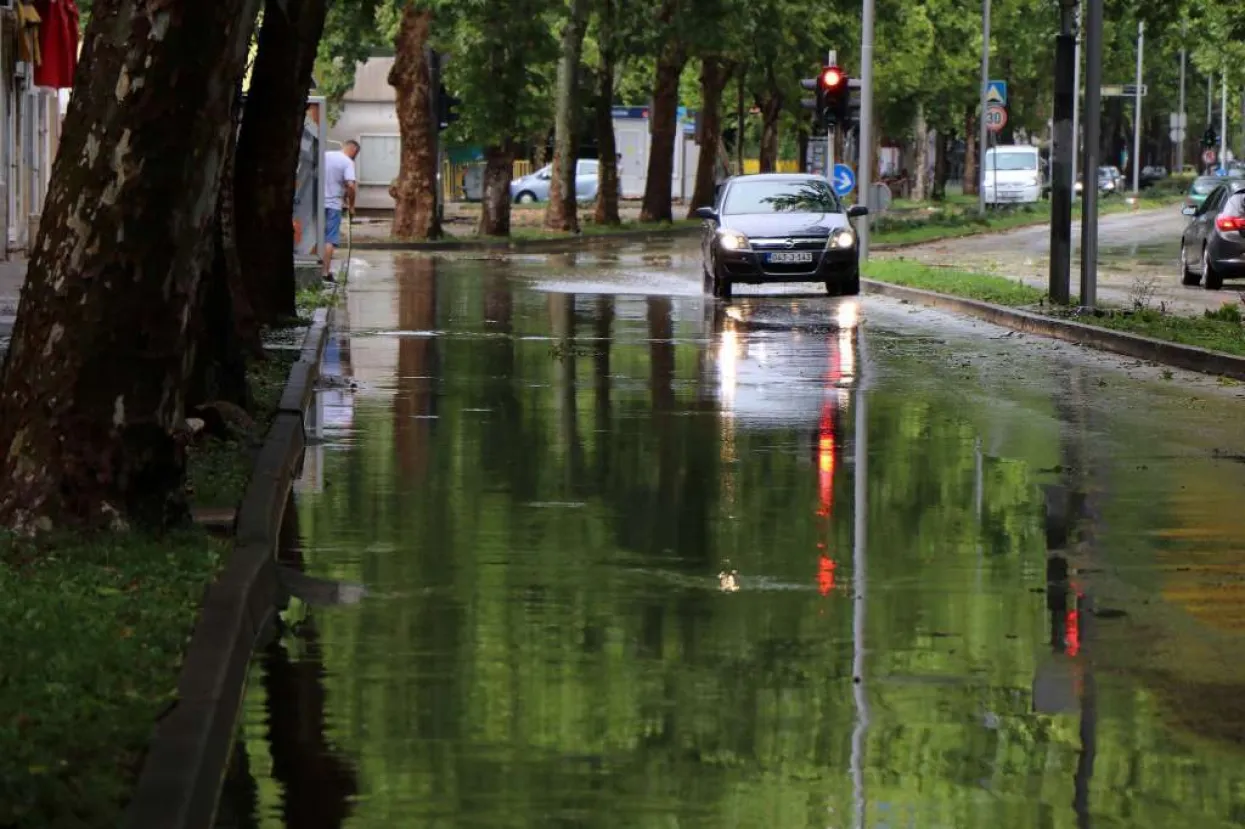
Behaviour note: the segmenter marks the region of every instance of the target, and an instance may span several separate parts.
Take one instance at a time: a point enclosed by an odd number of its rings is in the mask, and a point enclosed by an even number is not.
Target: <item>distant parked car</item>
[[[523,204],[548,201],[552,178],[552,165],[548,165],[530,174],[512,181],[510,186],[512,201]],[[599,161],[582,159],[577,161],[576,178],[576,198],[582,202],[596,199],[599,187]]]
[[[1186,195],[1185,206],[1197,208],[1204,202],[1208,195],[1214,191],[1225,180],[1221,177],[1215,176],[1199,176],[1191,183],[1189,191]]]
[[[1180,254],[1180,271],[1183,284],[1192,286],[1202,283],[1207,290],[1221,290],[1225,278],[1245,278],[1245,202],[1245,180],[1219,179],[1220,183],[1208,194],[1200,206],[1185,206],[1181,212],[1192,218],[1182,235]]]

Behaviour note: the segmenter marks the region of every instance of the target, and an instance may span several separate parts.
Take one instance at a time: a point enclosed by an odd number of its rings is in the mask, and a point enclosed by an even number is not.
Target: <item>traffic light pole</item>
[[[825,177],[830,182],[832,190],[834,187],[835,151],[835,135],[838,128],[827,125],[826,130]],[[836,50],[828,50],[827,66],[837,66],[837,55]],[[845,94],[851,93],[845,90]]]
[[[979,193],[978,204],[979,213],[984,216],[986,212],[985,175],[985,157],[988,140],[987,121],[987,111],[988,105],[987,96],[989,81],[990,25],[991,0],[983,0],[983,40],[981,62],[979,139],[977,156],[978,160]]]
[[[866,207],[870,207],[872,168],[873,65],[875,10],[875,0],[863,0],[861,62],[861,106],[859,128],[859,148],[858,195],[859,203]],[[862,264],[868,260],[869,236],[871,217],[867,215],[860,218],[857,225],[859,260]]]
[[[1226,85],[1226,72],[1221,72],[1221,101],[1220,114],[1221,118],[1220,137],[1220,146],[1218,160],[1218,167],[1226,169],[1227,160],[1226,158],[1227,144],[1227,108]]]

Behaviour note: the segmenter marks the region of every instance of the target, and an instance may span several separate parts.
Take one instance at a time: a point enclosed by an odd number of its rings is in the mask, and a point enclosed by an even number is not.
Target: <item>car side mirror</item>
[[[868,207],[861,205],[853,205],[847,209],[847,216],[850,218],[855,218],[867,215],[869,211]]]
[[[695,216],[701,219],[712,221],[716,221],[718,217],[717,211],[714,208],[706,206],[696,208],[694,212]]]
[[[1182,208],[1181,213],[1185,216],[1191,217],[1196,215],[1197,211],[1196,207],[1190,206],[1186,206]]]

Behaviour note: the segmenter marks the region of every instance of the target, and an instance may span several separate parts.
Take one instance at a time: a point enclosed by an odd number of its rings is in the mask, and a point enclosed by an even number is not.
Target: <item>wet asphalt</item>
[[[1016,827],[1242,825],[1245,784],[1245,568],[1240,555],[1245,449],[1235,422],[1245,388],[1123,360],[874,297],[831,299],[815,286],[744,287],[730,304],[703,297],[695,241],[674,240],[573,254],[439,258],[377,254],[356,260],[314,410],[286,582],[307,595],[285,612],[286,631],[254,665],[237,766],[251,817],[263,826],[700,827]]]

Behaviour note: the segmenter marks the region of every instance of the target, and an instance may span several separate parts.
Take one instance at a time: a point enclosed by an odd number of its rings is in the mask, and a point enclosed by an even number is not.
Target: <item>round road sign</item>
[[[1213,164],[1216,159],[1216,151],[1213,149],[1205,149],[1202,155],[1202,159],[1205,164]]]
[[[992,132],[1000,132],[1005,126],[1008,120],[1007,111],[1003,106],[996,104],[990,104],[986,110],[986,128]]]

